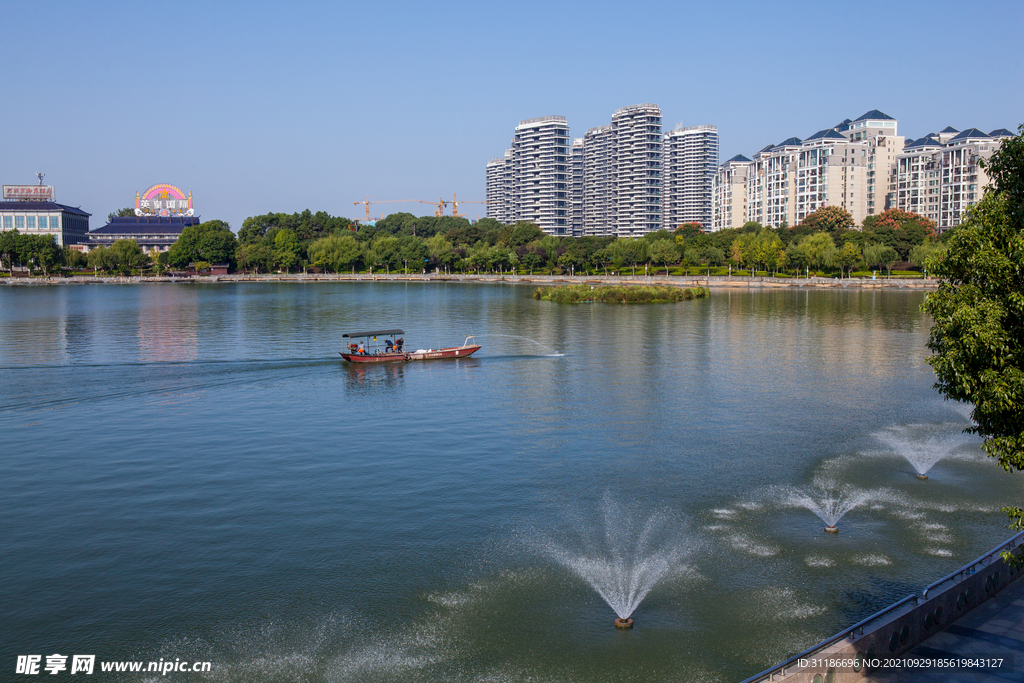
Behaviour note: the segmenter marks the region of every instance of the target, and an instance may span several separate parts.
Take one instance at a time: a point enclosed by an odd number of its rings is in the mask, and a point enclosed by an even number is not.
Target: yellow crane
[[[487,201],[471,200],[457,200],[457,194],[454,194],[451,202],[452,206],[452,216],[457,217],[465,217],[465,214],[458,213],[458,205],[462,203],[470,203],[487,204]]]
[[[370,213],[369,208],[370,204],[391,203],[411,203],[419,200],[378,200],[370,201],[368,194],[365,201],[357,201],[352,203],[355,205],[365,205],[365,219],[368,223],[370,220]]]

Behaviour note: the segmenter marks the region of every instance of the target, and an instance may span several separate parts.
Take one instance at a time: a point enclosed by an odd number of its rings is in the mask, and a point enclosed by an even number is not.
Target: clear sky
[[[91,228],[102,226],[108,212],[134,204],[134,192],[162,182],[192,190],[200,216],[227,220],[236,231],[247,215],[308,209],[357,218],[364,213],[353,201],[451,198],[484,200],[485,163],[506,149],[518,120],[553,114],[567,116],[573,137],[609,122],[615,108],[648,101],[662,106],[664,126],[715,124],[721,135],[721,160],[796,136],[801,138],[875,108],[899,119],[899,133],[912,139],[945,127],[1015,130],[1024,119],[1024,0],[839,2],[809,1],[610,2],[506,1],[448,2],[33,2],[1,0],[0,183],[34,183],[43,170],[59,201],[93,212]],[[373,207],[373,214],[402,210],[429,215],[426,204],[384,204]],[[461,207],[469,216],[484,215],[483,204]]]

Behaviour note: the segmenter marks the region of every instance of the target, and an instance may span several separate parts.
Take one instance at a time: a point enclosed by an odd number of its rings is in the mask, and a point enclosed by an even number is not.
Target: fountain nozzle
[[[927,474],[917,474],[916,477],[920,480],[926,480],[929,478]]]
[[[633,619],[628,617],[626,618],[616,618],[614,623],[616,628],[623,630],[633,629]]]
[[[837,525],[834,525],[830,526],[825,526],[824,529],[825,533],[838,534],[839,530]]]

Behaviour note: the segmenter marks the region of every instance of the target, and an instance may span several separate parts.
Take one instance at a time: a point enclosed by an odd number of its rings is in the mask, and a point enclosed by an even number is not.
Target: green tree
[[[946,250],[946,245],[940,242],[931,241],[927,241],[910,249],[909,256],[910,262],[917,266],[923,268],[927,273],[927,262]]]
[[[848,276],[855,265],[861,261],[862,257],[860,249],[853,242],[846,242],[843,247],[837,250],[833,257],[833,263],[841,268],[841,275],[845,271]]]
[[[520,221],[514,225],[511,235],[508,240],[508,246],[515,248],[522,246],[543,238],[544,234],[539,227],[530,222]]]
[[[1024,337],[1024,159],[1024,124],[1019,135],[1005,140],[986,165],[995,184],[980,203],[969,209],[959,230],[948,242],[946,252],[930,260],[930,270],[941,279],[938,290],[927,296],[923,307],[935,321],[927,344],[934,354],[928,359],[937,376],[936,388],[948,398],[973,404],[972,418],[976,424],[967,430],[985,437],[983,447],[1006,471],[1024,470]],[[1007,507],[1013,528],[1024,529],[1024,509]]]
[[[805,236],[798,245],[808,264],[816,270],[832,265],[833,258],[836,252],[836,246],[831,236],[825,232],[820,232]]]
[[[131,217],[135,216],[135,207],[126,207],[110,213],[109,213],[107,217],[107,221],[108,223],[112,222],[112,219],[118,217]]]
[[[219,220],[211,220],[197,225],[185,227],[181,235],[169,251],[168,263],[178,268],[185,268],[191,263],[199,261],[235,264],[236,238],[227,223]]]
[[[672,239],[657,239],[650,247],[650,257],[653,262],[663,264],[667,276],[669,273],[668,264],[677,262],[680,258],[680,249]]]
[[[151,261],[134,239],[122,239],[114,242],[109,249],[111,261],[114,268],[124,275],[128,275],[134,270],[148,266]]]

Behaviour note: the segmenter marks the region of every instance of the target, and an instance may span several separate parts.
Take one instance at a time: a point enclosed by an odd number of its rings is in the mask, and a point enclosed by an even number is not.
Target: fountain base
[[[838,526],[825,526],[823,530],[827,533],[834,534],[838,534],[839,531]]]
[[[929,478],[927,474],[917,474],[916,477],[920,480],[926,480]]]
[[[623,630],[633,629],[633,618],[616,618],[614,623],[616,628]]]

